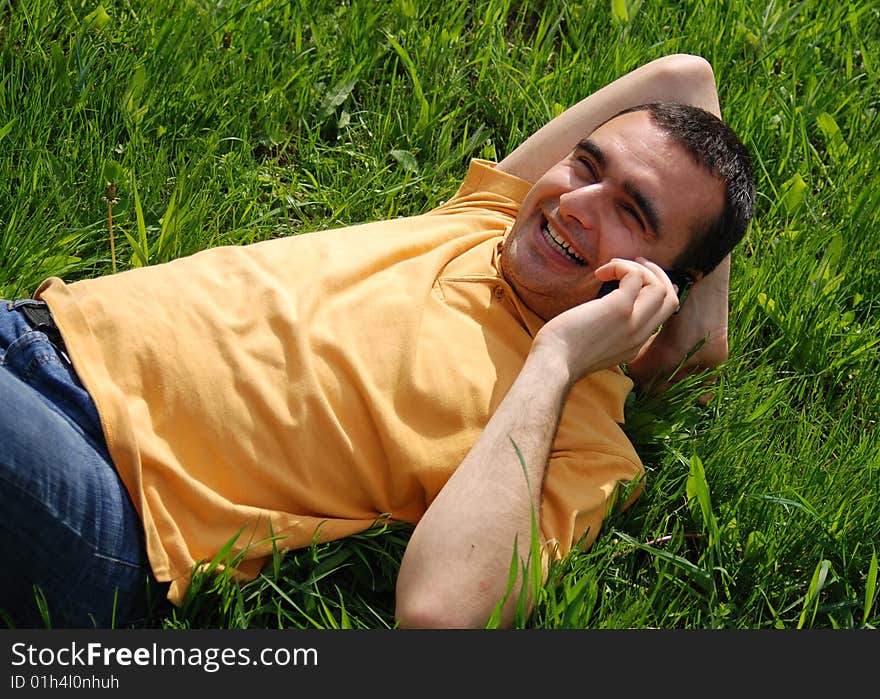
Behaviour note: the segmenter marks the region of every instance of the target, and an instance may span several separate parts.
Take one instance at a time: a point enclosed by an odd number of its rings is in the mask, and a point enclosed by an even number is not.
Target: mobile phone
[[[675,313],[679,312],[684,302],[688,295],[695,280],[691,275],[686,272],[679,270],[663,270],[678,289],[679,306]],[[612,280],[603,283],[596,297],[601,298],[619,287],[619,280]]]

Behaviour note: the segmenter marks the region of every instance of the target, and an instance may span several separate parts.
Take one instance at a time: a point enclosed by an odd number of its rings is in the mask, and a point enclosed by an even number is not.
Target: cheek
[[[537,203],[541,197],[541,190],[542,188],[540,180],[532,186],[521,203],[519,211],[519,217],[522,218],[528,217],[534,213]]]
[[[597,254],[596,267],[606,263],[613,258],[631,259],[643,253],[634,243],[633,238],[627,229],[616,227],[605,227],[597,248]]]

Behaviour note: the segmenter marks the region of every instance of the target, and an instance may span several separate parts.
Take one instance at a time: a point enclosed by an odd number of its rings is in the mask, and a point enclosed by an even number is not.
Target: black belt
[[[15,309],[20,312],[33,330],[39,331],[45,333],[49,339],[56,347],[59,350],[66,353],[66,348],[63,339],[47,305],[43,301],[38,304],[24,304]]]

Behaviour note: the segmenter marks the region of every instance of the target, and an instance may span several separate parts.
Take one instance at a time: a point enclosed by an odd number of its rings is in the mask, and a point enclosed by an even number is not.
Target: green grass
[[[388,2],[152,1],[0,0],[0,298],[27,296],[49,274],[71,280],[159,262],[219,244],[244,243],[423,211],[451,196],[471,157],[502,158],[536,128],[586,94],[648,60],[673,52],[697,53],[714,64],[724,115],[755,154],[759,198],[755,225],[734,257],[731,297],[731,359],[719,373],[714,400],[705,408],[694,405],[697,386],[685,384],[658,398],[631,396],[626,429],[649,469],[647,488],[633,509],[612,513],[594,547],[554,566],[531,617],[516,625],[540,628],[850,628],[878,626],[877,551],[880,546],[880,409],[880,181],[880,9],[876,3],[745,1],[613,2],[400,0]],[[181,609],[156,606],[153,627],[392,627],[394,578],[407,538],[406,528],[389,528],[277,557],[258,580],[240,586],[221,574],[201,576]],[[115,203],[108,205],[108,180],[115,182]]]

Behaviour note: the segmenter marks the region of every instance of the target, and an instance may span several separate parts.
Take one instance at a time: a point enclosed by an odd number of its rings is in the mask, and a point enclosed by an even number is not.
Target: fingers
[[[639,257],[635,259],[654,273],[655,277],[665,289],[666,297],[666,301],[674,302],[676,309],[678,305],[677,288],[672,283],[664,270],[660,266],[653,262],[644,258]]]
[[[603,281],[619,278],[618,298],[624,299],[632,305],[634,320],[638,322],[650,322],[655,314],[662,316],[654,324],[664,322],[678,307],[677,291],[663,269],[655,263],[641,257],[632,260],[615,258],[595,270],[596,278]]]

